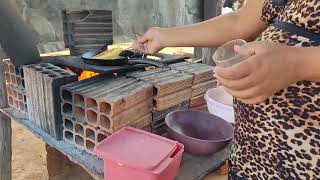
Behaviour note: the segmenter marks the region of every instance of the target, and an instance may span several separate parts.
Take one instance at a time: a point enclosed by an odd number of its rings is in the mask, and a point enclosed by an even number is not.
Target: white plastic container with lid
[[[208,109],[211,114],[218,116],[222,118],[230,123],[234,123],[235,119],[234,115],[233,102],[233,96],[228,93],[220,86],[221,87],[214,88],[207,91],[205,95],[205,99],[207,103]]]

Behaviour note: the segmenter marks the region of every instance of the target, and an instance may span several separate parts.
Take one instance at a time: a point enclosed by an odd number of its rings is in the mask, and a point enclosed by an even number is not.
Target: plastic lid
[[[108,159],[120,165],[124,165],[136,168],[148,170],[152,170],[156,168],[160,163],[171,155],[177,147],[176,142],[168,139],[148,132],[133,128],[129,127],[125,127],[103,141],[95,147],[95,152],[102,156],[104,160]]]

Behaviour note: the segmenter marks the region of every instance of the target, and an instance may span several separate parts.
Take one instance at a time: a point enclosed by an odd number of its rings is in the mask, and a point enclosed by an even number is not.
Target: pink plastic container
[[[125,127],[103,141],[95,147],[94,152],[100,156],[104,161],[104,170],[105,174],[104,179],[107,180],[173,180],[178,174],[181,160],[184,149],[183,145],[175,141],[141,130],[129,127]]]

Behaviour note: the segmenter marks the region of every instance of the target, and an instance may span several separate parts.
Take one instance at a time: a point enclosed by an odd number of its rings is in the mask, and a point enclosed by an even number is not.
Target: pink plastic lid
[[[133,128],[129,127],[125,127],[103,141],[95,147],[95,152],[100,155],[101,155],[104,160],[108,159],[118,164],[146,170],[152,170],[156,168],[160,163],[171,155],[177,147],[176,142],[168,139],[148,132]]]

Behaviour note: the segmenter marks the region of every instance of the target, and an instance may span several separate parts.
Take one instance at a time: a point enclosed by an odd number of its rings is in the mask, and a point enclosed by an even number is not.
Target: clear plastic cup
[[[223,45],[218,48],[213,56],[213,59],[216,65],[217,66],[227,68],[225,67],[230,67],[250,57],[249,53],[248,55],[239,54],[234,50],[234,46],[242,46],[246,44],[247,43],[245,40],[239,39],[234,40],[230,41]]]

